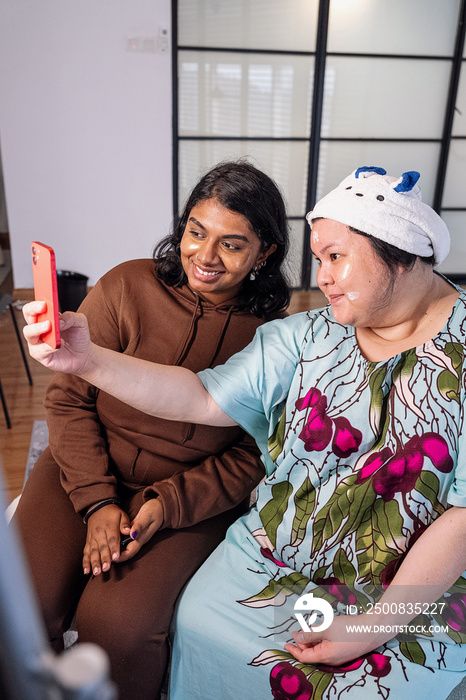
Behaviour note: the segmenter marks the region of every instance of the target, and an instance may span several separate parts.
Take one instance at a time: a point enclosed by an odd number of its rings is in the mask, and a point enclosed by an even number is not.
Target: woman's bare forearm
[[[428,527],[409,551],[391,583],[380,600],[377,607],[381,612],[372,616],[372,622],[406,625],[422,610],[428,610],[436,606],[431,606],[453,585],[466,569],[466,547],[464,535],[466,527],[466,507],[453,507],[447,510]],[[386,610],[391,611],[387,616]]]
[[[91,342],[87,320],[84,314],[68,312],[63,313],[60,318],[61,343],[59,348],[53,349],[42,340],[42,335],[50,330],[50,321],[38,321],[38,316],[46,310],[46,303],[40,300],[26,304],[23,308],[23,314],[27,324],[23,330],[31,356],[45,366],[55,371],[74,374],[125,403],[145,413],[165,419],[219,426],[232,426],[237,424],[224,413],[208,393],[197,375],[185,368],[152,363],[101,347]]]
[[[236,424],[228,415],[223,412],[206,390],[196,374],[185,368],[157,364],[129,356],[92,344],[92,348],[88,361],[80,374],[82,378],[125,403],[147,414],[171,420],[217,426],[232,426]]]

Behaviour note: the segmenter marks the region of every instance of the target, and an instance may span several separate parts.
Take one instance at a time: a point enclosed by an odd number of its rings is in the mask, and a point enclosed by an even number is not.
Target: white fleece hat
[[[420,176],[416,171],[405,172],[400,178],[388,176],[383,168],[366,166],[357,169],[334,189],[320,200],[306,217],[311,227],[314,220],[318,218],[326,218],[340,222],[388,243],[400,249],[421,257],[429,257],[434,255],[436,265],[442,262],[450,251],[450,236],[447,226],[436,212],[429,206],[422,202],[421,190],[416,183]]]

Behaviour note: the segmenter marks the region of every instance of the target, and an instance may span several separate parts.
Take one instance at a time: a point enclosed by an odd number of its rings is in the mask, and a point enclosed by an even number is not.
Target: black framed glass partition
[[[464,183],[466,151],[466,86],[464,42],[465,0],[392,0],[388,3],[369,0],[173,0],[174,92],[174,206],[175,212],[201,174],[222,159],[246,157],[276,180],[286,198],[293,241],[288,261],[292,287],[303,290],[315,285],[305,214],[319,198],[359,165],[381,165],[394,175],[410,169],[419,169],[424,200],[439,211],[452,233],[452,252],[440,268],[447,273],[466,274],[466,245],[463,233],[466,223],[466,189]]]

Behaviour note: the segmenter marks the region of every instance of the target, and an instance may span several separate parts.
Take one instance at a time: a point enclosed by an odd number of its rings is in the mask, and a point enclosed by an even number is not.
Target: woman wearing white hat
[[[180,600],[171,673],[171,700],[236,698],[316,700],[323,698],[445,698],[466,674],[464,643],[466,639],[466,452],[464,441],[466,293],[433,270],[449,251],[449,233],[439,216],[421,200],[415,171],[391,178],[380,168],[359,168],[317,204],[307,218],[312,226],[311,247],[319,266],[317,282],[330,302],[328,307],[262,325],[251,344],[223,366],[194,375],[183,369],[161,367],[119,356],[89,343],[83,317],[64,314],[62,348],[55,353],[40,341],[43,324],[34,324],[39,305],[25,306],[26,334],[32,355],[54,369],[73,372],[140,409],[159,416],[220,426],[238,423],[255,438],[262,451],[268,477],[259,488],[257,504],[229,529],[226,539],[193,578]],[[143,542],[145,522],[131,524]]]

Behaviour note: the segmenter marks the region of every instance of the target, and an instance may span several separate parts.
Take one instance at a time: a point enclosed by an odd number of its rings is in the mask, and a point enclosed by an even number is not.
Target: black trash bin
[[[87,287],[88,277],[80,273],[66,270],[57,270],[57,281],[59,304],[61,312],[68,311],[76,311],[81,303],[84,299],[87,293]]]

